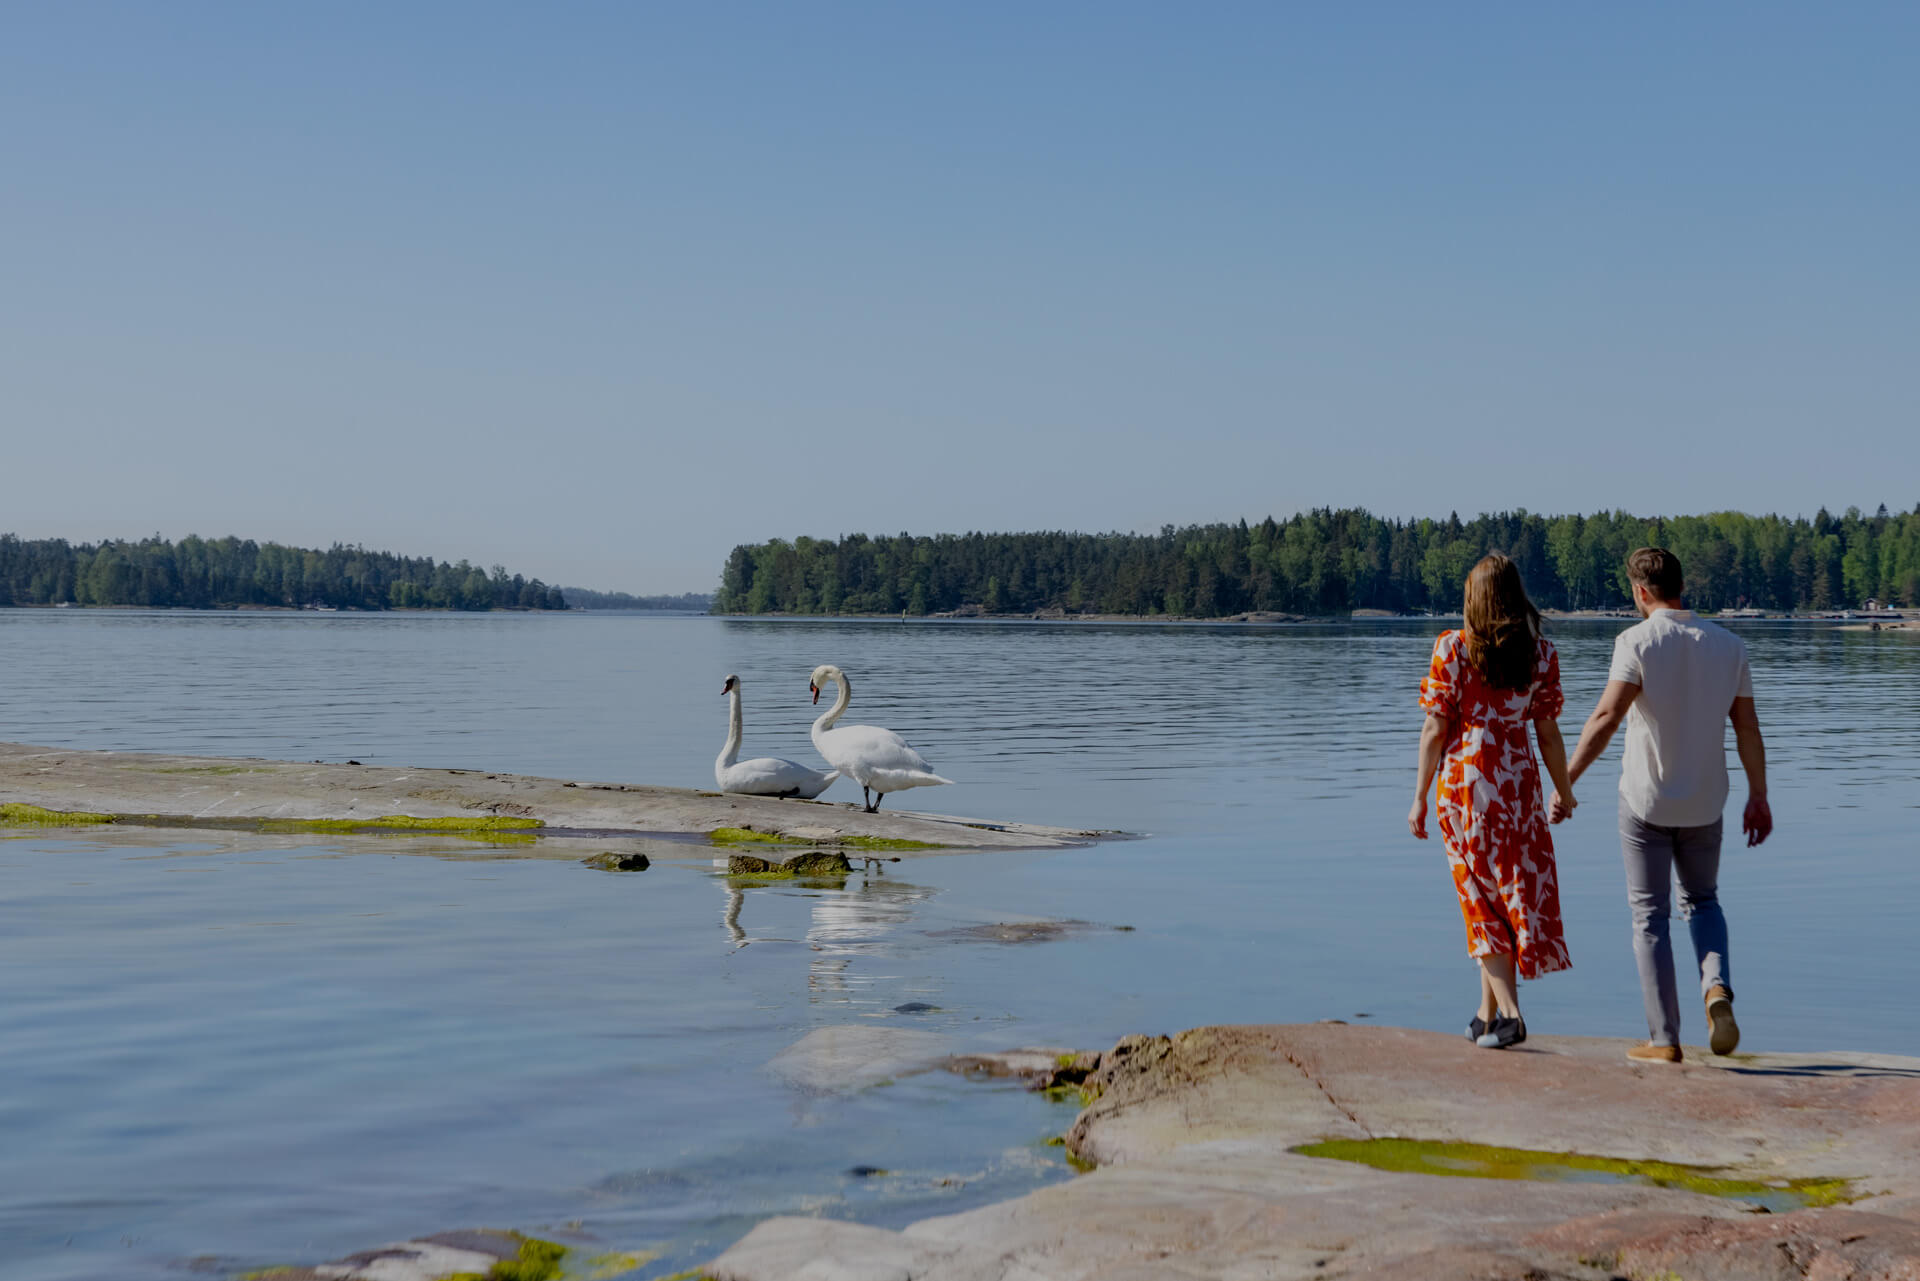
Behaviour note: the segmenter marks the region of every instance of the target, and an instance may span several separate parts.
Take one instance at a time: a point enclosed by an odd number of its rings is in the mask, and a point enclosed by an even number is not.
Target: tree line
[[[233,538],[203,539],[192,535],[175,542],[160,538],[75,544],[62,540],[26,540],[0,534],[0,606],[77,604],[209,609],[246,606],[319,607],[371,610],[416,608],[466,610],[519,609],[555,610],[568,608],[560,589],[495,566],[488,572],[463,560],[453,564],[336,544],[324,551]]]
[[[778,540],[735,547],[725,566],[713,609],[718,613],[925,614],[977,607],[987,613],[1040,612],[1225,617],[1256,610],[1321,616],[1365,608],[1399,612],[1458,611],[1466,571],[1489,550],[1502,550],[1516,561],[1537,605],[1554,609],[1617,608],[1631,603],[1622,565],[1629,550],[1645,545],[1666,547],[1683,560],[1689,603],[1700,609],[1824,610],[1861,607],[1867,600],[1920,606],[1920,508],[1895,516],[1883,505],[1870,517],[1855,507],[1836,517],[1823,508],[1813,519],[1737,513],[1648,518],[1617,512],[1547,517],[1521,510],[1460,519],[1389,520],[1360,509],[1318,509],[1284,519],[1164,528],[1157,534],[1051,532]]]

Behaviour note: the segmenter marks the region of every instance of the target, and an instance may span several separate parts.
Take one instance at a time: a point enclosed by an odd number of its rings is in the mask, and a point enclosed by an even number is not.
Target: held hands
[[[1428,839],[1426,822],[1428,810],[1427,796],[1423,793],[1416,797],[1408,815],[1408,825],[1410,833],[1416,838],[1422,840]]]
[[[1743,817],[1743,831],[1747,838],[1748,847],[1758,846],[1766,840],[1772,831],[1773,821],[1769,804],[1765,796],[1751,796],[1747,802]]]
[[[1570,791],[1564,793],[1556,790],[1549,803],[1549,822],[1556,825],[1570,818],[1579,804]]]

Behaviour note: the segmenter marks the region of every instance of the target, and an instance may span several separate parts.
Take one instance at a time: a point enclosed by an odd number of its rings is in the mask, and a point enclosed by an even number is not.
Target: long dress
[[[1437,814],[1465,924],[1471,957],[1513,953],[1520,976],[1529,979],[1570,967],[1560,912],[1555,860],[1538,767],[1527,733],[1531,720],[1558,717],[1564,703],[1556,651],[1549,641],[1538,638],[1533,682],[1524,690],[1496,690],[1470,661],[1463,633],[1449,630],[1439,637],[1420,695],[1420,706],[1449,722],[1449,737],[1439,778]]]

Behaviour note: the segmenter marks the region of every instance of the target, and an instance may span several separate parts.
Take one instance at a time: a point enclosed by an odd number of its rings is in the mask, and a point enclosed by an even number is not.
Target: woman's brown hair
[[[1503,554],[1491,552],[1471,570],[1466,580],[1464,608],[1465,638],[1468,659],[1495,689],[1524,690],[1533,682],[1537,643],[1542,627],[1541,615],[1529,599],[1516,564]]]

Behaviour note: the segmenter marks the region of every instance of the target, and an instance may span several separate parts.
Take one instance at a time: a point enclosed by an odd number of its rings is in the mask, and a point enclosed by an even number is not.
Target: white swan
[[[715,763],[715,782],[721,792],[812,799],[823,793],[839,775],[839,771],[820,772],[796,762],[779,758],[757,758],[742,762],[737,760],[743,728],[740,680],[736,675],[727,675],[722,693],[730,699],[728,736],[722,751]]]
[[[932,772],[930,764],[897,733],[877,726],[861,725],[832,728],[851,703],[850,683],[839,667],[823,664],[813,671],[809,686],[816,705],[823,684],[830,681],[838,685],[838,695],[832,707],[813,724],[812,739],[818,751],[837,771],[862,784],[867,813],[877,812],[884,794],[914,787],[945,784],[953,782]]]

